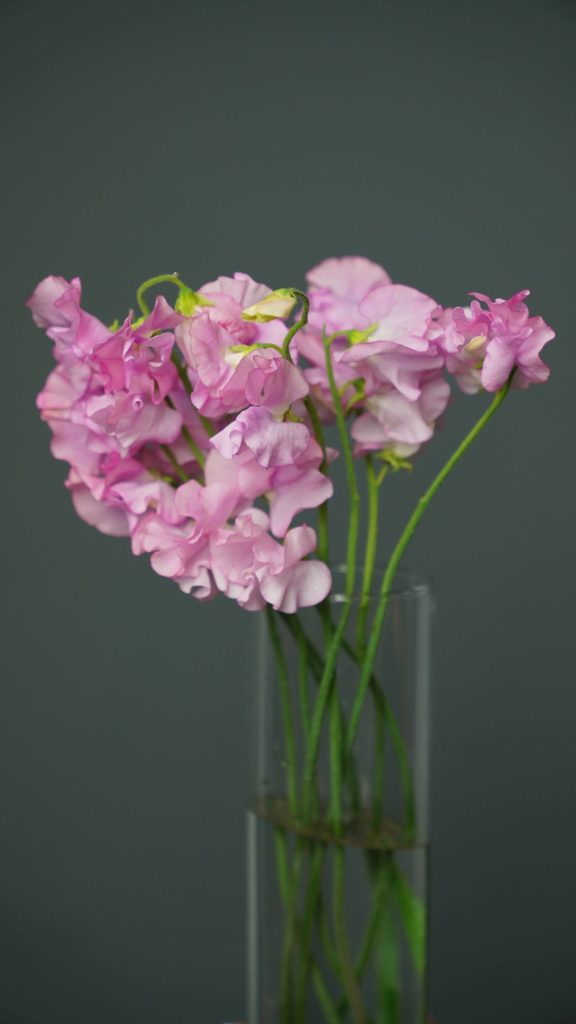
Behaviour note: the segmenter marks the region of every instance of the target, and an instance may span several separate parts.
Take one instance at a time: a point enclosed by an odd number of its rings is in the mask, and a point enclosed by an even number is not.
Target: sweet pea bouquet
[[[373,488],[379,488],[388,471],[408,468],[417,452],[430,441],[449,403],[451,379],[468,395],[483,389],[500,400],[508,390],[546,381],[549,371],[540,358],[541,349],[555,334],[540,317],[529,316],[525,290],[504,301],[476,293],[467,307],[446,308],[413,287],[392,283],[384,268],[362,257],[327,259],[308,273],[308,294],[289,288],[273,290],[240,272],[192,289],[173,273],[150,279],[138,289],[139,314],[130,311],[123,321],[108,326],[82,308],[80,279],[44,278],[27,302],[35,322],[53,341],[56,364],[37,400],[41,415],[52,431],[51,454],[71,465],[66,484],[79,517],[108,535],[129,536],[134,554],[148,553],[154,571],[175,581],[184,592],[204,601],[221,592],[249,611],[270,607],[286,613],[324,601],[331,588],[326,520],[333,489],[329,465],[340,453],[325,444],[324,425],[335,419],[340,430],[341,451],[348,462],[363,459]],[[150,311],[146,295],[153,288],[169,285],[178,289],[173,306],[160,293]],[[318,531],[296,517],[318,508]],[[298,303],[302,312],[291,327],[285,325]]]
[[[79,517],[106,534],[129,537],[133,553],[149,555],[153,569],[201,601],[223,593],[248,611],[264,611],[276,665],[284,731],[282,762],[287,796],[259,810],[273,825],[278,881],[285,921],[276,1006],[281,1024],[304,1024],[312,993],[324,1021],[403,1024],[401,940],[389,923],[398,914],[418,977],[425,973],[425,910],[402,870],[400,854],[418,846],[410,754],[377,669],[377,656],[397,570],[407,545],[434,494],[509,393],[547,380],[549,371],[539,354],[555,334],[540,316],[530,315],[524,290],[505,300],[475,293],[467,305],[445,308],[414,287],[393,283],[384,268],[362,257],[329,258],[307,273],[307,288],[269,288],[241,272],[194,288],[172,273],[145,281],[137,291],[138,310],[109,326],[82,308],[79,278],[46,277],[27,301],[34,320],[52,339],[56,364],[36,402],[52,433],[52,454],[70,465],[66,484]],[[385,480],[409,468],[443,421],[454,385],[466,394],[486,392],[491,402],[419,500],[378,579],[379,499]],[[372,905],[356,957],[346,923],[345,849],[356,844],[365,853]],[[349,508],[343,593],[335,605],[328,519],[334,491],[330,468],[338,457],[345,463]],[[374,705],[375,766],[367,812],[359,772],[359,734],[368,698]],[[402,821],[392,821],[381,780],[387,757],[396,766],[403,796]],[[317,644],[300,613],[316,607],[323,634]],[[342,697],[343,658],[356,674],[349,702]],[[295,682],[289,676],[285,639],[291,636],[298,654]],[[328,749],[329,797],[324,793],[319,766]],[[366,514],[361,515],[360,465],[365,471]],[[328,920],[324,891],[332,886],[333,927]],[[368,968],[376,957],[376,1010]]]

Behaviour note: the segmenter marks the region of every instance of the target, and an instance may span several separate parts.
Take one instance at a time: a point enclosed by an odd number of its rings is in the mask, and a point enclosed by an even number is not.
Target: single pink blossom
[[[69,283],[65,278],[51,275],[40,282],[27,302],[36,325],[45,329],[47,334],[55,343],[55,357],[59,360],[67,358],[71,351],[80,358],[92,352],[94,347],[111,334],[107,327],[96,318],[81,309],[81,283],[79,278],[74,278]]]
[[[147,442],[170,443],[179,436],[182,426],[182,418],[178,412],[165,404],[155,404],[145,395],[134,395],[121,392],[115,394],[94,395],[86,401],[86,412],[89,419],[101,429],[103,433],[113,437],[122,455],[130,454]]]
[[[264,467],[292,465],[306,450],[311,440],[310,432],[306,424],[278,420],[265,408],[252,407],[240,413],[231,424],[211,438],[211,444],[226,458],[233,458],[244,446],[252,452],[257,462]]]
[[[415,453],[419,447],[433,436],[435,423],[445,410],[450,394],[449,384],[442,378],[435,376],[422,384],[420,397],[412,401],[398,391],[390,389],[367,399],[364,406],[365,411],[353,422],[351,433],[356,443],[355,454],[362,455],[372,451],[388,452],[400,458],[407,457]]]
[[[309,287],[310,309],[309,322],[312,327],[330,334],[340,330],[364,329],[369,326],[370,322],[360,308],[363,301],[373,289],[381,285],[390,284],[390,277],[381,266],[363,257],[354,256],[348,257],[326,259],[306,274]]]
[[[211,567],[208,539],[204,534],[192,540],[189,535],[190,524],[168,524],[157,515],[150,513],[141,518],[132,532],[132,549],[134,554],[147,553],[151,555],[151,567],[160,575],[174,580],[183,592],[191,594],[200,600],[208,600],[216,593]]]
[[[409,400],[414,401],[420,396],[423,384],[431,376],[434,371],[439,372],[444,368],[445,358],[436,345],[428,344],[427,351],[414,350],[393,342],[381,341],[372,345],[368,342],[351,346],[338,355],[339,365],[346,365],[354,374],[355,378],[361,377],[364,382],[364,394],[368,396],[377,394],[387,386],[391,386]]]
[[[130,315],[119,330],[96,347],[92,355],[94,364],[102,375],[105,392],[125,392],[132,395],[146,395],[154,405],[161,403],[175,386],[178,375],[177,370],[171,359],[171,353],[174,346],[174,335],[166,330],[149,337],[143,330],[144,325],[135,329]]]
[[[438,339],[446,353],[447,368],[456,377],[463,391],[473,393],[482,387],[490,393],[501,389],[514,371],[513,387],[525,388],[532,384],[546,382],[550,371],[540,358],[541,349],[555,337],[555,333],[540,316],[531,317],[524,299],[530,294],[526,289],[515,294],[510,298],[492,300],[481,293],[470,293],[475,297],[470,306],[446,310],[437,320]]]
[[[103,534],[111,536],[128,536],[130,532],[130,518],[124,509],[107,505],[105,502],[97,500],[86,485],[79,480],[70,477],[66,483],[71,493],[72,501],[76,512],[83,521],[99,530]]]
[[[242,315],[243,311],[271,294],[271,289],[266,285],[255,282],[249,275],[237,271],[232,277],[223,276],[200,287],[199,294],[211,304],[207,307],[200,307],[200,312],[207,308],[212,318],[233,335],[237,343],[248,345],[263,342],[270,342],[281,346],[286,332],[285,324],[277,321],[262,323],[245,320]]]
[[[234,528],[216,531],[211,538],[212,573],[219,590],[235,600],[247,610],[259,610],[269,603],[276,610],[292,613],[298,608],[320,603],[328,594],[331,584],[330,572],[323,562],[303,560],[316,547],[316,535],[310,527],[296,527],[287,534],[283,544],[277,543],[268,532],[269,521],[266,514],[257,509],[249,509],[235,520]]]
[[[270,525],[272,533],[279,538],[285,536],[295,516],[305,510],[317,508],[332,497],[334,488],[328,476],[317,468],[321,459],[321,452],[320,459],[311,459],[307,465],[303,456],[297,464],[278,467],[273,473],[268,494],[270,510]]]
[[[378,347],[379,342],[393,343],[414,351],[427,352],[430,343],[427,334],[432,314],[439,308],[436,301],[418,290],[404,285],[393,284],[373,289],[362,302],[360,308],[368,323],[375,326],[364,346],[373,354],[389,349]]]
[[[324,562],[306,559],[306,555],[314,551],[316,544],[316,534],[312,528],[302,525],[289,531],[284,540],[284,567],[278,572],[275,567],[261,576],[260,589],[263,598],[276,610],[291,614],[300,608],[317,605],[325,599],[330,591],[332,582],[330,571]]]

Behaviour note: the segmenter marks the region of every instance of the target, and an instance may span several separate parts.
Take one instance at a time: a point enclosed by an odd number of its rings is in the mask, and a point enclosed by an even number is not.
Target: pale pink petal
[[[325,474],[314,468],[302,469],[296,466],[277,468],[270,486],[270,512],[271,530],[276,536],[284,537],[294,517],[302,510],[316,508],[333,496],[333,484]]]
[[[71,495],[75,510],[80,518],[106,535],[115,536],[128,536],[130,532],[128,516],[124,510],[108,506],[102,502],[97,501],[86,487],[76,486],[71,489]]]
[[[313,606],[322,602],[330,591],[332,583],[331,573],[325,563],[318,561],[302,561],[278,574],[265,577],[260,584],[260,590],[264,598],[275,610],[290,614],[295,613],[299,608]]]
[[[70,282],[60,276],[50,275],[39,283],[26,303],[31,312],[35,324],[43,329],[54,326],[67,327],[70,323],[70,318],[66,311],[66,306],[59,306],[59,301],[63,296],[67,296],[70,302],[75,300],[75,306],[79,306],[81,294],[81,283],[79,278],[73,278]]]
[[[307,273],[306,277],[311,288],[328,289],[336,296],[358,303],[362,301],[373,288],[391,283],[391,279],[385,270],[379,265],[363,257],[355,256],[326,259]]]
[[[286,359],[279,356],[268,356],[264,353],[274,350],[262,350],[262,352],[254,352],[246,359],[251,359],[253,367],[248,375],[246,385],[246,398],[250,405],[265,407],[276,416],[282,416],[294,402],[309,395],[309,387],[300,370]]]
[[[515,364],[516,354],[515,350],[505,338],[496,338],[489,342],[481,373],[481,382],[486,391],[495,392],[504,386]]]
[[[237,305],[240,311],[247,306],[251,306],[265,297],[272,290],[266,285],[256,282],[247,274],[237,271],[232,277],[222,276],[213,281],[201,286],[199,293],[217,304],[219,295],[225,295],[231,297]]]
[[[361,304],[361,311],[370,323],[378,325],[371,337],[373,341],[383,340],[398,341],[408,347],[417,348],[427,329],[431,315],[438,307],[434,299],[415,289],[404,285],[390,285],[373,290]],[[421,342],[423,350],[428,347],[428,342]]]
[[[239,452],[242,443],[251,451],[260,465],[266,467],[288,465],[292,465],[306,449],[310,441],[310,432],[304,424],[278,421],[265,408],[251,407],[238,415],[232,424],[211,438],[211,443],[223,457],[232,458]]]

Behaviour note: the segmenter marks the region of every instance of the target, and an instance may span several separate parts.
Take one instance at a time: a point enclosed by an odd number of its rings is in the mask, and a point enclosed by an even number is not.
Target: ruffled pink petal
[[[432,313],[438,308],[435,300],[414,288],[402,285],[391,285],[374,289],[361,304],[361,311],[370,324],[378,324],[372,336],[373,341],[386,340],[399,342],[406,347],[424,350],[428,348],[428,342],[424,338]]]
[[[263,597],[275,610],[290,614],[294,613],[300,608],[313,606],[322,602],[330,591],[332,583],[331,573],[325,563],[318,561],[304,561],[296,564],[278,574],[265,577],[260,584],[260,590]]]
[[[268,286],[254,281],[249,275],[241,272],[235,272],[233,277],[222,276],[201,286],[199,293],[217,304],[219,295],[232,297],[238,308],[239,312],[246,307],[261,301],[271,290]]]
[[[86,405],[87,414],[100,429],[115,439],[122,453],[126,453],[147,442],[170,443],[179,436],[182,426],[182,418],[180,414],[166,405],[156,405],[141,396],[119,394],[99,396],[89,399]]]
[[[296,466],[289,466],[276,469],[270,488],[272,492],[269,497],[271,530],[277,537],[284,537],[294,517],[301,511],[318,507],[333,496],[333,484],[325,474],[314,468],[302,469]]]
[[[231,377],[234,368],[223,360],[223,354],[227,349],[238,341],[221,324],[217,323],[207,311],[185,320],[176,330],[176,340],[188,364],[198,375],[203,384],[209,389],[223,386],[224,382]]]
[[[516,354],[515,348],[509,344],[505,338],[495,338],[489,342],[481,373],[481,382],[486,391],[495,392],[504,386],[515,364]]]
[[[304,424],[278,421],[264,408],[252,407],[239,414],[232,424],[211,438],[211,443],[223,457],[232,458],[238,453],[242,443],[251,451],[260,465],[265,467],[289,465],[293,464],[306,449],[310,441],[310,432]]]
[[[307,273],[306,277],[311,288],[327,289],[336,296],[358,303],[362,301],[372,289],[378,286],[390,284],[391,280],[387,272],[379,265],[363,257],[354,256],[326,259]]]
[[[79,517],[104,534],[112,536],[128,536],[130,532],[129,518],[124,510],[109,506],[95,499],[87,487],[79,485],[71,488],[71,495],[75,510]]]
[[[26,303],[31,312],[34,322],[37,326],[45,329],[51,327],[65,327],[70,325],[70,317],[66,309],[66,303],[62,307],[59,303],[63,296],[67,296],[69,301],[78,309],[81,296],[81,283],[79,278],[73,278],[70,282],[60,276],[50,275],[39,283]]]
[[[264,353],[274,350],[262,350],[262,352],[253,352],[247,357],[253,364],[246,381],[246,398],[250,405],[266,407],[274,416],[281,416],[290,408],[293,403],[307,396],[309,392],[309,387],[301,371],[287,360],[279,356],[268,356]]]

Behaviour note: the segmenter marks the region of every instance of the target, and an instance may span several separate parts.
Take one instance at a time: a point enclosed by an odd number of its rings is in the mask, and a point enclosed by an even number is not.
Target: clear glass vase
[[[378,598],[346,599],[333,593],[322,607],[303,610],[294,616],[268,612],[261,615],[254,713],[252,798],[248,814],[248,1023],[253,1024],[422,1024],[427,1021],[427,938],[430,589],[427,582],[412,575],[398,576],[389,600],[377,647],[373,624]]]

